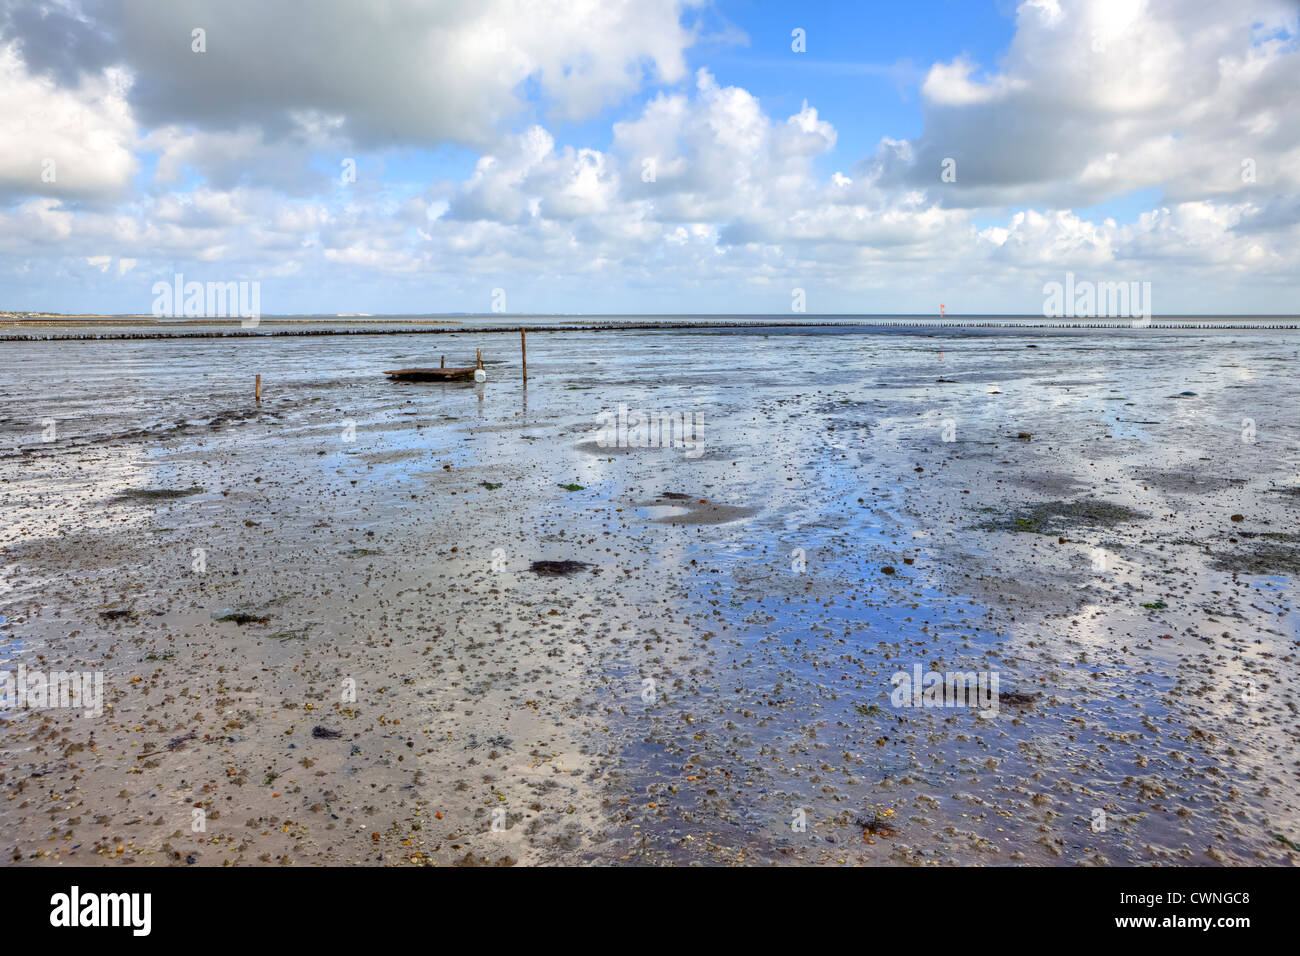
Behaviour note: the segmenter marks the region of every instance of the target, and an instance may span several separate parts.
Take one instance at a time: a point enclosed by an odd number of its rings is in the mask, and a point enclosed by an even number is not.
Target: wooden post
[[[476,369],[482,369],[483,365],[481,355],[481,348],[477,349],[476,356]]]
[[[442,356],[441,357],[441,362],[440,366],[441,368],[445,368],[445,355],[444,355]]]
[[[526,385],[527,377],[526,342],[526,330],[521,327],[521,345],[522,367],[522,379]]]
[[[257,403],[261,404],[261,387],[260,389],[261,377],[258,373],[255,378],[255,398]]]

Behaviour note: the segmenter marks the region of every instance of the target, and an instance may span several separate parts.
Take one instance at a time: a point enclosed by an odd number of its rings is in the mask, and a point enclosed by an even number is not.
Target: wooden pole
[[[527,377],[526,342],[526,330],[521,327],[521,345],[522,367],[522,379],[526,385]]]
[[[442,356],[441,357],[441,362],[440,366],[441,368],[445,368],[445,355],[444,355]]]
[[[476,351],[476,359],[477,365],[475,366],[479,369],[483,369],[483,365],[481,355],[481,348]]]
[[[261,377],[258,373],[255,378],[255,398],[257,403],[261,404]]]

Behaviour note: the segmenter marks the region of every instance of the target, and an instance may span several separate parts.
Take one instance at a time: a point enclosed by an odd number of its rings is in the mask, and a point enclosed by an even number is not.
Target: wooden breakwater
[[[1163,320],[1154,319],[1137,326],[1133,320],[951,320],[896,319],[882,320],[860,319],[830,321],[669,321],[601,323],[574,323],[528,326],[535,333],[555,332],[704,330],[715,329],[860,328],[1122,330],[1143,331],[1155,329],[1201,331],[1300,330],[1300,318],[1271,320],[1213,321]],[[400,327],[330,327],[278,329],[261,328],[257,329],[158,330],[138,331],[117,330],[97,332],[82,327],[64,332],[44,331],[40,333],[12,331],[0,331],[0,341],[76,341],[284,337],[299,336],[495,334],[516,332],[518,326]]]

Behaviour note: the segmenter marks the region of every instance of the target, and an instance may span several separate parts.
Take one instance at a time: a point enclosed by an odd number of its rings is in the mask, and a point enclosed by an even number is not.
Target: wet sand
[[[1300,386],[1293,376],[1300,338],[1286,331],[820,330],[562,332],[529,338],[529,385],[518,382],[518,339],[490,336],[7,343],[0,400],[0,669],[101,670],[108,704],[99,718],[63,710],[7,711],[0,726],[0,830],[6,864],[160,865],[532,863],[950,865],[1295,864],[1299,842],[1295,582],[1300,569]],[[891,675],[922,670],[999,673],[1004,700],[997,713],[895,705]],[[601,446],[600,416],[621,406],[702,420],[702,450]],[[389,383],[381,369],[470,358],[480,346],[489,367],[486,386]],[[582,561],[571,574],[536,574],[535,561]]]

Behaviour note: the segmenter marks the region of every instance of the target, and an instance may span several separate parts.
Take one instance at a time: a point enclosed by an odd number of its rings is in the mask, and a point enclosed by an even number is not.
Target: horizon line
[[[705,312],[641,313],[635,312],[544,312],[530,313],[454,312],[334,313],[293,312],[289,313],[262,313],[258,317],[262,321],[281,318],[352,319],[361,321],[408,318],[436,318],[513,319],[573,317],[584,318],[742,318],[751,317],[805,319],[845,318],[924,318],[932,320],[967,318],[1052,319],[1104,319],[1127,320],[1132,316],[1045,316],[1041,313],[1003,312],[985,313],[931,313],[886,312],[778,313],[748,312],[733,313]],[[156,316],[146,313],[74,313],[27,310],[0,310],[0,318],[21,321],[23,316],[42,318],[117,319],[150,319],[161,323],[241,321],[241,316]],[[1232,313],[1151,313],[1150,319],[1229,318],[1300,318],[1300,313],[1237,312]]]

